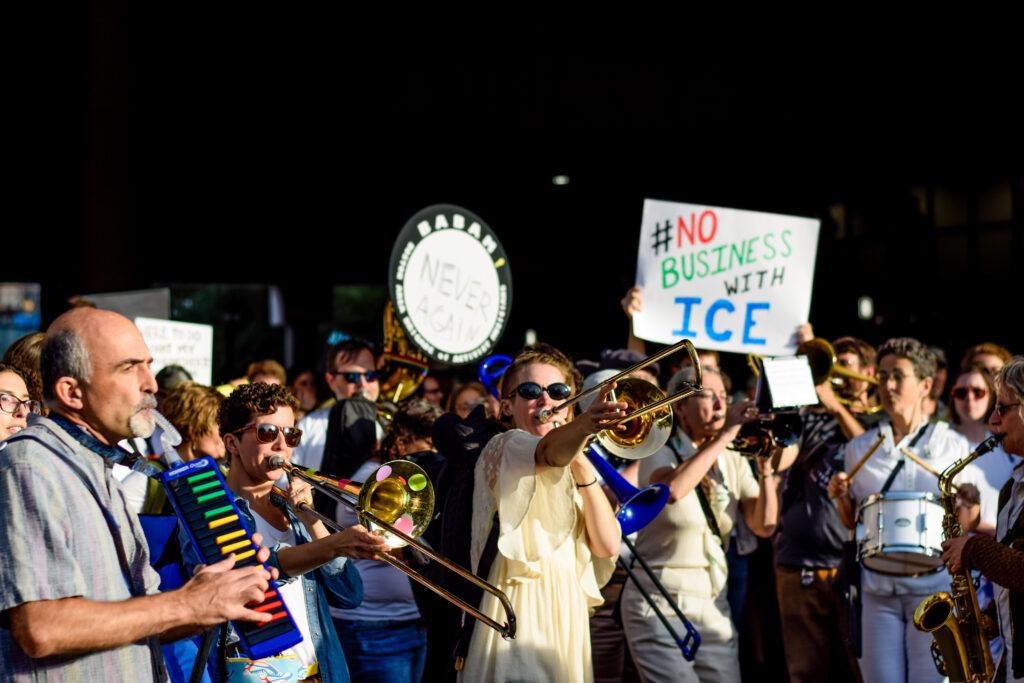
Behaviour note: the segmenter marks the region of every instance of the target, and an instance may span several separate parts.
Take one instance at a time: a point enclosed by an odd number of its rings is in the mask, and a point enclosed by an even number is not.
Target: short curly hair
[[[937,363],[935,355],[919,340],[909,337],[901,337],[888,340],[878,349],[876,363],[880,366],[884,357],[890,355],[905,358],[911,362],[915,376],[919,379],[934,378],[937,370]]]
[[[220,433],[222,437],[249,425],[256,416],[273,414],[279,407],[288,407],[295,411],[299,409],[299,402],[286,387],[259,382],[239,386],[221,404],[218,416]]]
[[[401,405],[393,418],[388,432],[382,441],[380,451],[390,458],[399,457],[396,447],[403,441],[412,441],[423,440],[432,443],[433,425],[443,412],[440,407],[424,399],[413,398]]]
[[[186,440],[195,441],[218,430],[219,412],[224,398],[216,389],[190,381],[185,381],[180,383],[160,401],[159,410],[181,434]]]

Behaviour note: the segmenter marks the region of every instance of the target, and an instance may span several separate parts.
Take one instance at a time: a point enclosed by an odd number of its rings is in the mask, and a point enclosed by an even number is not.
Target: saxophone
[[[950,592],[939,592],[931,595],[920,603],[914,612],[914,625],[921,631],[931,633],[935,639],[931,646],[932,654],[939,673],[949,677],[950,683],[988,683],[993,678],[994,668],[985,631],[986,618],[981,614],[969,567],[964,563],[960,571],[953,575]],[[994,449],[1006,435],[1000,434],[988,437],[975,451],[946,468],[939,477],[939,489],[944,510],[943,529],[943,540],[964,535],[956,513],[956,496],[952,479],[971,462]]]

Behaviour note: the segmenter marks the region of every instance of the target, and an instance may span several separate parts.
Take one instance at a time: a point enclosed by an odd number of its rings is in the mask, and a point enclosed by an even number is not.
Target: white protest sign
[[[469,210],[453,205],[434,205],[420,211],[407,221],[394,246],[389,270],[391,295],[400,324],[414,344],[433,360],[454,364],[475,363],[493,348],[506,326],[511,303],[512,280],[507,257],[496,235],[483,220]]]
[[[142,317],[137,317],[134,322],[140,330],[154,360],[152,368],[154,374],[167,365],[180,365],[188,371],[196,382],[207,385],[212,385],[213,327],[209,325],[181,322]]]
[[[662,343],[674,343],[685,337],[701,348],[766,355],[792,355],[796,350],[795,329],[808,319],[820,222],[816,219],[647,199],[644,203],[637,263],[637,284],[643,288],[643,311],[634,316],[634,330],[637,337]]]

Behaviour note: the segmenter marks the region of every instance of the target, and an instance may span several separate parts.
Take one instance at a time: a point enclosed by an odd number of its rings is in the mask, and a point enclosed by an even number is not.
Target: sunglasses
[[[1005,404],[998,403],[993,407],[993,412],[1001,418],[1012,408],[1020,406],[1020,402],[1016,402]]]
[[[564,383],[554,383],[544,387],[534,382],[523,382],[505,397],[510,399],[513,394],[517,394],[521,397],[528,400],[537,400],[545,391],[553,400],[563,400],[568,398],[572,392],[572,388],[568,385]]]
[[[293,448],[299,446],[302,435],[302,430],[296,427],[286,427],[280,428],[276,425],[268,423],[260,423],[258,424],[250,424],[231,433],[236,434],[242,433],[251,429],[255,429],[257,441],[266,444],[273,443],[277,440],[279,431],[283,432],[286,445]]]
[[[377,382],[379,378],[379,373],[375,371],[360,372],[350,371],[332,373],[336,376],[340,376],[344,378],[346,382],[353,384],[358,384],[363,377],[367,383]]]
[[[968,393],[972,394],[975,400],[980,400],[986,397],[988,393],[987,388],[975,387],[956,387],[951,392],[951,396],[955,399],[960,400],[964,400],[968,397]]]

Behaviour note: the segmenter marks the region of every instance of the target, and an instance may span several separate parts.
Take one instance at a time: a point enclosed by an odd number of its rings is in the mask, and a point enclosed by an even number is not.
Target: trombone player
[[[828,481],[843,468],[841,453],[846,442],[858,436],[878,420],[879,415],[871,413],[873,403],[869,397],[875,372],[875,348],[863,341],[849,336],[833,341],[835,364],[860,377],[842,379],[843,399],[834,391],[831,371],[815,385],[820,404],[803,409],[801,415],[802,433],[800,441],[784,450],[778,466],[778,470],[787,470],[781,497],[780,532],[775,543],[776,587],[787,667],[791,682],[800,683],[813,681],[850,682],[859,680],[858,665],[848,645],[844,603],[836,590],[847,532],[828,493]],[[814,336],[809,322],[798,329],[798,339],[805,350]]]

